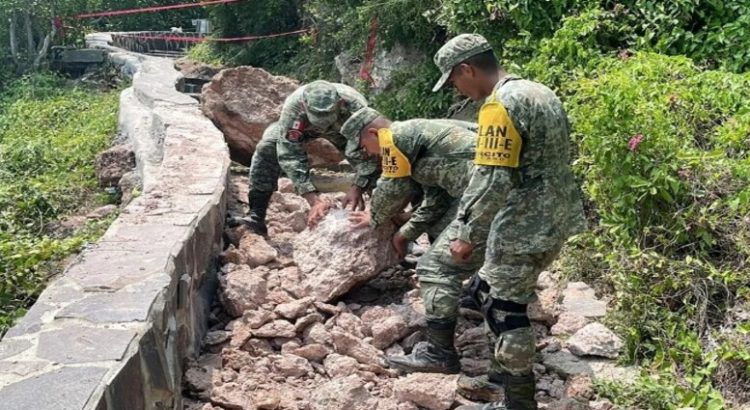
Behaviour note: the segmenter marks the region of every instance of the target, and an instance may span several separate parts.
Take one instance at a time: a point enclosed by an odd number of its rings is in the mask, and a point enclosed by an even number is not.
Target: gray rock
[[[579,374],[584,374],[593,375],[593,370],[587,361],[580,358],[565,350],[561,350],[553,353],[542,353],[542,363],[547,369],[551,370],[565,378]]]
[[[600,356],[610,358],[616,358],[623,346],[623,342],[619,337],[606,327],[599,323],[591,323],[575,333],[572,337],[568,339],[566,345],[571,352],[579,356]]]
[[[457,376],[431,373],[415,373],[395,380],[393,387],[394,395],[401,401],[409,401],[426,408],[433,410],[447,410],[451,407],[456,397],[456,386]]]
[[[593,319],[605,316],[607,308],[606,302],[600,300],[596,298],[595,291],[586,284],[582,282],[570,282],[563,292],[562,298],[562,307],[564,311],[571,313],[577,314],[584,317]]]
[[[0,402],[4,408],[11,409],[53,410],[70,409],[83,409],[93,392],[99,385],[102,378],[106,372],[106,368],[90,367],[66,367],[7,386],[0,390]]]
[[[561,335],[570,335],[575,333],[584,327],[588,322],[586,318],[575,313],[563,312],[558,318],[557,322],[551,327],[550,332],[551,334],[556,336]]]
[[[130,343],[136,335],[136,331],[128,330],[105,329],[77,326],[70,326],[65,328],[41,333],[39,337],[39,344],[37,348],[37,353],[39,357],[50,361],[65,364],[97,362],[111,360],[121,360]]]

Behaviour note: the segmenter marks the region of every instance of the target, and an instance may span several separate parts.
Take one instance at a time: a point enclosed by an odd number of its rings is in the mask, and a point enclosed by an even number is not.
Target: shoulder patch
[[[293,123],[291,128],[287,132],[287,139],[292,142],[299,142],[302,140],[303,134],[305,127],[305,122],[301,119],[296,119]]]
[[[479,127],[475,158],[475,164],[479,165],[498,166],[515,168],[519,167],[522,139],[509,116],[505,107],[497,101],[492,101],[484,104],[479,112]]]
[[[393,141],[393,132],[389,129],[380,129],[378,135],[381,152],[382,172],[382,176],[389,178],[399,178],[406,177],[411,175],[411,166],[408,159],[395,145]]]

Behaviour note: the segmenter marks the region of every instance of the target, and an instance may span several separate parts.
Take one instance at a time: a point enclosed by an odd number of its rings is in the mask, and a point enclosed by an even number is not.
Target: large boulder
[[[275,76],[260,68],[246,66],[223,70],[202,88],[203,113],[213,121],[224,134],[233,160],[248,166],[256,146],[260,140],[266,127],[273,122],[278,120],[283,103],[287,96],[299,87],[299,82],[283,76]]]
[[[318,226],[311,230],[305,230],[296,237],[294,245],[295,252],[294,257],[299,267],[302,278],[302,286],[306,293],[319,301],[328,302],[344,294],[357,285],[368,281],[384,269],[397,263],[398,258],[391,245],[390,238],[393,232],[392,227],[385,227],[374,230],[368,228],[353,230],[348,220],[346,210],[331,210]]]
[[[202,108],[204,113],[223,132],[230,150],[231,159],[244,165],[249,166],[256,147],[267,127],[279,119],[284,100],[300,86],[296,80],[282,76],[275,76],[260,68],[244,66],[220,71],[211,81],[203,86],[202,95]],[[312,166],[325,165],[335,165],[344,158],[333,145],[322,139],[318,138],[305,143],[305,147]]]

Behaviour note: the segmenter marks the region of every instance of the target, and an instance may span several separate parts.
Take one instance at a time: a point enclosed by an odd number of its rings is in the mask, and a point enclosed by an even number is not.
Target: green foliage
[[[745,268],[750,257],[750,230],[746,222],[750,216],[748,189],[750,166],[747,161],[747,131],[750,127],[745,101],[750,97],[750,76],[698,69],[686,58],[641,53],[631,58],[603,58],[591,77],[561,85],[569,96],[566,105],[575,129],[573,137],[579,148],[576,170],[595,209],[596,230],[577,239],[577,267],[598,270],[582,274],[590,278],[599,276],[616,300],[611,322],[626,341],[627,360],[653,368],[657,378],[644,378],[634,387],[606,390],[629,406],[629,399],[663,404],[651,408],[676,408],[670,404],[699,409],[719,409],[726,405],[716,387],[716,370],[725,359],[713,353],[709,340],[714,330],[724,325],[729,308],[749,301],[744,289],[750,281],[750,272]],[[745,354],[732,358],[749,363]]]
[[[387,91],[380,95],[370,98],[372,105],[381,109],[383,113],[396,120],[404,120],[414,118],[439,118],[445,115],[451,103],[451,95],[447,93],[432,93],[431,89],[439,75],[431,60],[426,60],[419,65],[411,68],[394,76],[393,81],[394,85]]]
[[[102,203],[102,198],[96,196],[96,180],[93,165],[96,154],[108,146],[115,132],[117,107],[117,92],[103,93],[66,86],[64,80],[50,75],[40,74],[16,80],[0,97],[0,334],[40,292],[47,278],[57,270],[55,264],[95,236],[106,226],[106,222],[90,223],[68,236],[60,236],[51,228],[62,218],[82,206]]]

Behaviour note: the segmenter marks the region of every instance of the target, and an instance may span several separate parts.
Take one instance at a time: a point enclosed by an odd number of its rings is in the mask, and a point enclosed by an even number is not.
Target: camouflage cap
[[[351,156],[360,150],[360,135],[364,127],[382,115],[374,109],[369,107],[365,107],[353,113],[350,117],[342,126],[340,132],[347,140],[347,144],[345,150],[345,155]]]
[[[331,83],[321,80],[308,83],[303,91],[303,101],[308,119],[312,125],[317,127],[326,128],[335,123],[337,116],[336,108],[339,100],[339,95],[335,86]]]
[[[454,67],[470,57],[492,49],[487,40],[482,36],[478,34],[461,34],[451,39],[438,50],[434,57],[434,62],[442,73],[442,75],[431,91],[435,92],[439,91],[446,83]]]

